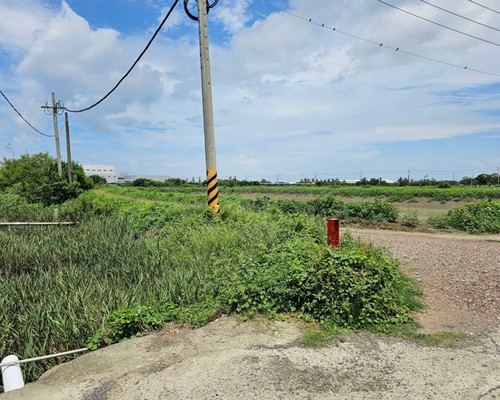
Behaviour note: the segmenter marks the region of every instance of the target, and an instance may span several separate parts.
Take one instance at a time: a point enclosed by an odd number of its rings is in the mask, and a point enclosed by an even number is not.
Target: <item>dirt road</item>
[[[352,234],[387,246],[402,261],[409,274],[420,279],[429,307],[419,317],[426,331],[449,330],[468,333],[468,339],[457,343],[457,348],[428,347],[392,337],[355,333],[339,338],[326,347],[313,349],[304,347],[300,340],[302,333],[297,324],[262,320],[240,323],[230,317],[224,317],[202,328],[194,330],[170,325],[164,331],[109,347],[83,356],[50,370],[34,383],[21,390],[2,395],[0,399],[72,399],[76,400],[195,399],[465,399],[500,399],[500,242],[498,237],[479,237],[447,235],[409,234],[397,232],[359,230]]]

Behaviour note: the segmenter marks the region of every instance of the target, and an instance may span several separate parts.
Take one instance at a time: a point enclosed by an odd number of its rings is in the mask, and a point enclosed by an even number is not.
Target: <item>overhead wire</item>
[[[441,10],[445,12],[463,19],[479,25],[496,31],[500,32],[500,29],[494,27],[487,24],[482,23],[473,19],[469,18],[442,7],[436,5],[425,0],[419,0],[422,2],[437,9]]]
[[[500,47],[500,43],[495,42],[473,35],[437,22],[408,11],[394,5],[386,2],[382,0],[376,0],[379,2],[387,6],[395,9],[412,16],[422,20],[426,21],[435,25],[463,35],[492,45]]]
[[[267,6],[294,17],[313,24],[330,31],[342,34],[349,37],[375,45],[381,48],[389,49],[395,52],[401,53],[418,58],[452,67],[470,71],[491,76],[500,77],[500,73],[495,73],[465,66],[439,59],[423,55],[410,51],[405,50],[399,47],[395,47],[373,40],[350,33],[339,29],[335,27],[328,26],[324,23],[317,22],[313,20],[296,14],[286,10],[281,9],[263,2]]]
[[[472,0],[467,0],[470,2],[486,9],[495,13],[500,14],[500,11],[498,11],[484,5]]]
[[[195,21],[198,21],[198,17],[191,13],[190,10],[192,10],[197,4],[197,0],[195,1],[195,5],[193,7],[189,8],[188,6],[189,0],[183,0],[184,11],[189,18]],[[215,0],[211,3],[207,0],[206,1],[207,14],[209,13],[210,9],[214,8],[217,4],[219,0]]]
[[[11,107],[27,125],[31,128],[37,133],[46,137],[54,137],[54,135],[49,135],[42,132],[36,128],[22,115],[10,101],[4,93],[0,90],[0,93]]]
[[[101,103],[113,93],[128,76],[142,58],[149,48],[168,19],[175,8],[179,1],[180,0],[175,0],[167,13],[145,47],[140,54],[136,59],[132,65],[124,75],[115,85],[109,92],[98,101],[91,105],[85,108],[77,110],[66,109],[66,111],[73,113],[78,113],[82,112],[87,111],[95,107]]]

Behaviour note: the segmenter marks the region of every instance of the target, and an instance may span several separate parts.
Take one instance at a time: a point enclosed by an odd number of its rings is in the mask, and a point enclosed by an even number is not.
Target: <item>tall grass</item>
[[[107,205],[105,213],[101,208],[106,201],[96,195],[94,212],[75,227],[13,227],[0,229],[0,354],[17,354],[23,358],[53,353],[86,345],[88,339],[101,325],[104,320],[113,310],[147,304],[155,304],[165,299],[186,306],[212,298],[217,289],[211,275],[216,264],[236,264],[263,243],[272,239],[272,226],[263,222],[262,218],[235,210],[229,224],[207,213],[204,206],[192,208],[179,205],[156,204],[138,205],[133,201],[121,201],[119,205]],[[27,364],[24,370],[29,380],[39,375],[52,360],[45,363]],[[61,212],[74,213],[76,208],[73,201]],[[158,215],[147,219],[148,214]],[[115,215],[94,215],[102,213]]]
[[[216,311],[234,312],[243,311],[293,312],[296,308],[316,319],[317,312],[310,303],[295,307],[286,299],[287,304],[266,309],[243,306],[246,297],[257,295],[252,301],[257,302],[261,295],[269,301],[280,284],[280,280],[270,281],[273,273],[287,275],[288,261],[294,265],[302,260],[306,263],[302,273],[310,284],[307,296],[323,298],[321,281],[316,280],[320,265],[322,273],[334,275],[335,256],[324,250],[324,219],[310,215],[287,214],[275,209],[253,211],[228,198],[220,215],[215,215],[198,196],[129,189],[111,188],[85,193],[78,199],[67,202],[61,208],[61,217],[78,219],[81,223],[72,227],[25,227],[0,229],[0,354],[18,354],[22,359],[86,346],[89,337],[101,329],[113,311],[168,302],[187,309],[206,303],[216,304]],[[396,263],[384,258],[370,261],[372,253],[359,250],[357,261],[391,265],[389,270],[383,268],[383,279],[400,281]],[[27,364],[24,371],[28,380],[34,379],[56,360],[41,363]],[[411,307],[404,302],[397,302],[401,315],[406,318]],[[264,285],[258,293],[251,289],[259,281],[273,283],[267,290]],[[246,265],[255,272],[256,282],[243,273]],[[303,298],[291,280],[289,290],[294,290],[294,298]],[[315,262],[314,252],[323,254],[321,263]],[[365,275],[349,270],[350,274],[365,279]],[[357,318],[356,326],[370,323]],[[388,318],[389,324],[393,311],[380,319]],[[347,307],[349,298],[339,300]],[[357,283],[360,290],[367,285]],[[345,287],[348,294],[349,278]],[[322,320],[329,316],[321,313]]]

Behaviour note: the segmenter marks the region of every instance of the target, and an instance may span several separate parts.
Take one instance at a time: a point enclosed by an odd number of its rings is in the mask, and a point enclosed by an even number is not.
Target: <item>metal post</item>
[[[54,92],[52,92],[52,105],[53,115],[54,131],[55,135],[56,151],[57,161],[58,173],[61,178],[62,176],[62,166],[61,159],[60,144],[59,135],[58,124],[58,120],[57,115],[58,117],[57,109],[58,111],[58,106],[56,103],[56,97]]]
[[[70,134],[69,125],[68,112],[65,112],[65,125],[66,135],[67,157],[67,167],[68,179],[68,183],[71,184],[73,180],[72,169],[71,151],[70,140]]]
[[[208,205],[214,212],[218,213],[220,209],[218,195],[218,186],[216,160],[214,125],[213,113],[211,81],[208,34],[207,17],[207,3],[203,0],[197,0],[198,10],[198,18],[200,49],[201,71],[202,88],[204,131],[207,178],[207,187]]]
[[[337,218],[329,218],[331,219],[327,219],[327,244],[330,246],[335,247],[339,247],[339,219]]]

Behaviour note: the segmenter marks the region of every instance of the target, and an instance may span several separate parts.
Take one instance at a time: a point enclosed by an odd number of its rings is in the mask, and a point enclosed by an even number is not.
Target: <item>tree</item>
[[[496,174],[486,174],[484,173],[479,175],[474,179],[476,180],[478,185],[489,185],[496,184],[498,179]]]
[[[106,184],[107,182],[106,178],[102,176],[98,175],[90,175],[89,178],[93,181],[94,185],[102,184]]]
[[[85,176],[83,169],[78,163],[72,163],[74,183],[68,184],[64,178],[59,177],[57,170],[57,163],[55,159],[50,157],[48,153],[38,153],[33,155],[25,154],[17,159],[4,159],[3,164],[0,169],[0,190],[17,194],[22,197],[25,202],[32,203],[42,202],[47,205],[60,203],[75,197],[84,190],[90,190],[93,186],[92,180]],[[64,177],[66,176],[67,164],[63,164]]]

